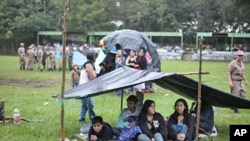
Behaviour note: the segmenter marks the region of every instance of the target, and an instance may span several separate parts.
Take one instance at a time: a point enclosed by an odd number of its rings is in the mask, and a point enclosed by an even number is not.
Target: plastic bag
[[[143,133],[142,132],[139,126],[135,125],[137,126],[126,127],[128,128],[122,128],[121,131],[120,135],[118,139],[118,141],[128,141],[133,138],[137,136],[136,135],[139,133]]]
[[[150,54],[148,53],[150,52],[146,52],[145,56],[147,64],[151,64],[152,60],[152,58]]]

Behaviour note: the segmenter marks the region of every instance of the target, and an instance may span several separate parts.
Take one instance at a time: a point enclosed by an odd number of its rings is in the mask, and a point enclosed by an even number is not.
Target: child
[[[88,137],[89,139],[87,140],[92,141],[108,141],[112,139],[113,135],[111,127],[108,123],[104,123],[102,117],[100,116],[95,116],[92,121],[92,125],[89,131]]]
[[[137,123],[136,121],[141,109],[141,107],[137,107],[138,100],[137,96],[133,95],[130,95],[127,99],[127,108],[124,108],[120,114],[118,120],[117,125],[118,129],[117,130],[113,129],[114,134],[118,137],[119,137],[119,140],[127,140],[135,138],[140,132],[141,134],[141,130],[138,125],[137,127]]]
[[[118,119],[117,126],[118,128],[122,128],[132,126],[136,124],[135,122],[137,117],[138,116],[141,109],[136,107],[138,100],[138,98],[134,95],[130,95],[127,99],[127,108],[124,108],[120,114]]]
[[[79,85],[80,75],[79,67],[75,64],[72,66],[71,77],[72,88],[78,86]]]

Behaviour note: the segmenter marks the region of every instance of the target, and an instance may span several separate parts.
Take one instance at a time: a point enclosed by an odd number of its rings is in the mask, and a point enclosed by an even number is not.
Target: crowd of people
[[[92,124],[88,131],[89,141],[95,141],[99,140],[106,141],[111,140],[115,138],[122,141],[132,140],[145,141],[164,141],[168,140],[181,141],[192,141],[196,135],[195,134],[195,127],[197,107],[190,111],[186,100],[181,98],[176,100],[174,104],[174,112],[166,120],[161,113],[156,112],[156,103],[152,100],[148,99],[144,101],[144,91],[147,87],[147,84],[142,83],[131,87],[131,90],[135,92],[127,98],[127,107],[123,109],[118,117],[117,126],[113,127],[107,122],[105,122],[101,116],[96,116],[94,109],[94,100],[90,97],[83,97],[81,100],[81,104],[79,120],[80,122],[84,122],[87,111]],[[27,52],[25,52],[24,44],[21,42],[18,51],[19,56],[20,70],[33,70],[35,61],[38,63],[38,68],[41,72],[45,67],[43,63],[44,59],[44,55],[49,57],[49,61],[48,70],[54,70],[55,66],[55,48],[48,45],[43,47],[38,45],[37,49],[33,44],[29,46]],[[71,65],[71,78],[72,88],[76,87],[79,85],[84,84],[108,72],[108,62],[106,61],[99,64],[101,69],[99,73],[96,73],[94,64],[97,57],[97,52],[86,52],[87,60],[83,65],[82,68],[75,64]],[[235,60],[231,61],[228,66],[227,72],[231,93],[237,96],[244,98],[246,97],[246,92],[245,87],[248,83],[245,76],[245,68],[242,59],[244,55],[243,51],[240,50],[235,53]],[[147,60],[145,56],[146,52],[145,48],[140,48],[137,53],[133,50],[129,51],[128,56],[124,57],[122,49],[118,49],[114,59],[114,70],[124,65],[139,70],[145,70],[147,65]],[[199,132],[208,135],[213,135],[216,130],[214,120],[214,112],[212,106],[204,101],[201,102],[201,107]],[[232,107],[232,110],[236,113],[240,113],[236,107]],[[120,97],[122,89],[115,92]],[[28,57],[28,63],[26,67],[25,57]]]
[[[93,108],[94,108],[93,101],[89,98],[82,98],[86,101],[82,101],[82,105],[81,109],[85,106],[84,115],[81,110],[80,115],[79,121],[85,121],[85,114],[88,110],[89,118],[93,124],[86,130],[88,134],[89,140],[93,141],[98,140],[102,140],[107,141],[113,139],[123,141],[131,140],[146,141],[164,141],[168,140],[189,141],[193,140],[195,136],[195,127],[196,117],[193,109],[191,114],[188,105],[185,99],[179,99],[174,103],[175,110],[166,121],[162,114],[156,111],[156,103],[152,100],[148,99],[144,101],[144,94],[141,88],[136,85],[132,88],[136,90],[136,94],[128,96],[127,101],[127,107],[123,109],[118,117],[116,126],[112,127],[108,122],[104,121],[102,117],[95,115]],[[122,58],[121,60],[121,50],[118,50],[116,57],[116,61],[117,65],[122,65],[122,61],[130,67],[141,69],[145,68],[146,64],[146,58],[141,58],[146,51],[143,49],[138,49],[138,56],[140,57],[134,58],[134,51],[130,51],[128,59]],[[72,80],[74,75],[78,75],[80,80],[78,81],[85,81],[85,83],[98,77],[93,75],[94,69],[93,63],[94,63],[96,58],[96,54],[89,52],[88,61],[85,65],[80,71],[80,75],[78,69],[72,69]],[[208,112],[205,107],[204,110],[201,114],[205,114],[201,117],[209,117],[205,121],[201,119],[203,123],[199,128],[203,128],[201,132],[205,130],[207,135],[211,135],[215,130],[214,120],[214,116],[209,113],[213,111]],[[208,129],[203,127],[204,123],[210,127]],[[89,69],[87,69],[86,65],[89,65]],[[74,85],[74,80],[71,84]],[[76,71],[77,73],[73,72]]]
[[[102,116],[95,116],[92,120],[92,124],[87,132],[89,137],[89,141],[94,141],[101,140],[105,141],[112,140],[127,141],[131,140],[136,141],[165,141],[169,140],[178,141],[193,141],[195,138],[195,131],[196,115],[197,105],[193,110],[189,110],[188,105],[186,100],[181,98],[176,100],[174,104],[174,111],[169,118],[165,119],[161,113],[157,112],[156,107],[155,101],[148,99],[143,102],[143,93],[138,91],[137,90],[137,94],[128,96],[127,101],[127,107],[123,109],[118,117],[116,126],[112,127],[108,122],[104,122]],[[217,132],[215,127],[213,110],[212,106],[206,103],[207,102],[202,102],[201,115],[200,122],[199,133],[204,134],[208,136],[216,136]],[[96,118],[99,119],[99,122],[96,121]]]
[[[37,63],[37,69],[42,72],[46,69],[49,71],[55,71],[56,69],[56,59],[60,60],[59,61],[58,68],[60,72],[62,68],[62,61],[63,49],[62,45],[58,42],[53,43],[49,42],[43,46],[41,45],[35,46],[37,45],[32,44],[25,48],[25,44],[24,43],[20,43],[17,51],[19,58],[19,62],[20,70],[28,70],[33,71],[35,68]],[[83,43],[82,45],[68,43],[65,48],[65,55],[66,67],[67,69],[67,64],[70,71],[72,68],[73,62],[72,64],[73,53],[76,49],[86,55],[87,51],[89,50],[89,46],[88,45]]]
[[[107,141],[108,140],[114,139],[123,141],[127,140],[150,141],[164,141],[168,140],[181,141],[192,141],[196,136],[195,132],[196,128],[195,125],[197,120],[196,112],[197,114],[197,105],[193,108],[189,110],[186,100],[181,98],[176,100],[174,104],[174,111],[166,121],[161,113],[156,112],[156,103],[152,100],[148,99],[143,102],[143,98],[140,98],[143,93],[142,89],[145,88],[145,83],[144,86],[135,86],[133,87],[138,95],[130,95],[127,99],[127,108],[124,108],[118,117],[117,123],[116,127],[108,126],[104,126],[103,120],[101,123],[103,128],[95,130],[96,122],[92,121],[91,131],[88,132],[90,140],[100,139],[104,138],[99,133],[107,132],[103,130],[109,130],[109,134],[111,132],[113,136],[105,137]],[[231,87],[231,93],[245,98],[246,92],[242,82],[244,80],[246,85],[248,83],[244,74],[244,65],[242,61],[242,58],[244,54],[242,51],[236,51],[235,54],[235,59],[229,64],[227,74],[228,74],[230,89]],[[202,100],[201,104],[199,124],[198,130],[200,135],[211,136],[217,136],[217,131],[214,121],[214,111],[212,105]],[[122,51],[118,50],[116,57],[116,65],[122,65],[123,62],[126,66],[140,70],[145,68],[146,64],[146,59],[140,57],[145,56],[139,54],[145,54],[145,50],[139,48],[137,58],[134,51],[130,51],[127,58],[121,58]],[[234,112],[238,114],[238,109],[233,108]],[[140,103],[140,106],[137,104]],[[99,116],[96,117],[100,118]]]

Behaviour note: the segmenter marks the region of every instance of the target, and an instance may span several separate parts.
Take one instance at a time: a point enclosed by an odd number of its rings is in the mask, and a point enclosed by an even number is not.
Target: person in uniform
[[[227,72],[231,93],[237,96],[244,98],[246,97],[246,92],[245,85],[249,84],[245,76],[245,69],[243,61],[244,53],[244,52],[240,50],[236,52],[236,58],[232,61],[229,63],[228,67]],[[233,111],[234,109],[234,113],[239,113],[238,109],[236,108],[232,108]]]
[[[43,69],[43,63],[42,65],[43,57],[44,53],[43,48],[41,45],[38,45],[37,60],[38,58],[38,68],[42,73]]]
[[[34,56],[35,53],[33,47],[35,46],[31,45],[30,45],[28,50],[27,53],[28,61],[27,70],[33,70],[35,57]]]
[[[25,58],[25,54],[26,56],[25,52],[24,43],[20,43],[20,45],[18,49],[19,61],[20,70],[25,70],[26,61]]]
[[[53,47],[51,47],[50,50],[49,58],[50,62],[49,61],[49,66],[48,70],[51,71],[53,71],[55,68],[55,52]]]

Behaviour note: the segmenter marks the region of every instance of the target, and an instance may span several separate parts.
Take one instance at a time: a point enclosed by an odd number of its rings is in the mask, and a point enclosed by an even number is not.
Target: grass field
[[[50,72],[47,71],[41,72],[36,69],[33,71],[19,71],[18,56],[0,56],[0,100],[5,100],[5,116],[10,117],[12,116],[14,108],[16,107],[20,110],[21,116],[34,121],[32,122],[28,122],[22,121],[20,125],[16,126],[11,123],[0,124],[0,141],[57,141],[60,139],[61,131],[60,115],[61,101],[50,96],[58,94],[61,92],[62,79],[62,73],[58,71]],[[229,141],[229,124],[250,124],[250,110],[240,109],[240,114],[235,114],[228,108],[223,108],[215,107],[215,123],[218,128],[218,136],[212,139],[216,141]],[[104,116],[104,120],[114,125],[120,112],[120,107],[121,99],[113,93],[109,93],[94,97],[95,109],[96,115]],[[203,62],[202,70],[211,73],[202,76],[202,82],[224,91],[229,91],[228,82],[226,74],[226,69],[229,62]],[[64,100],[65,112],[65,137],[71,139],[75,139],[74,135],[79,132],[80,128],[83,124],[78,122],[80,107],[80,100],[73,100]],[[152,94],[145,94],[145,99],[152,99],[156,101],[156,110],[166,117],[170,115],[173,111],[173,107],[175,100],[182,97],[172,92],[154,85],[156,92]],[[197,72],[199,67],[199,62],[195,61],[162,61],[162,72],[179,72],[183,73],[192,72]],[[66,74],[65,90],[70,89],[70,73],[67,69]],[[250,63],[246,64],[245,63],[247,78],[250,82]],[[123,107],[126,106],[125,99],[130,95],[125,93],[124,98]],[[196,80],[199,78],[196,74],[191,76],[187,76]],[[250,88],[248,84],[247,89],[248,93],[250,92]],[[190,105],[193,102],[187,99]],[[89,121],[88,121],[84,124],[89,124]],[[205,141],[210,139],[201,139]],[[250,98],[248,94],[247,98]]]

